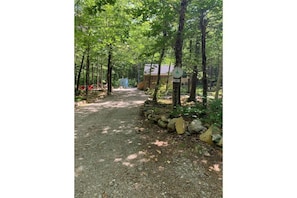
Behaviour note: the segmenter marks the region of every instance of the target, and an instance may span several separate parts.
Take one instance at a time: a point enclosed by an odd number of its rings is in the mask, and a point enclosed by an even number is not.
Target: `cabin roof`
[[[145,64],[144,71],[144,75],[149,75],[150,73],[150,69],[152,65],[151,75],[157,75],[158,73],[158,64]],[[170,65],[170,67],[169,69],[169,65],[161,65],[161,71],[160,75],[168,75],[168,70],[170,76],[174,68],[174,65]]]

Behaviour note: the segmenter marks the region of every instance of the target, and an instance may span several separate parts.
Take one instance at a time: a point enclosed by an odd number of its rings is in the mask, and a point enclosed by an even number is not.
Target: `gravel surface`
[[[173,197],[218,198],[222,197],[222,154],[220,150],[198,142],[197,137],[191,136],[180,136],[176,134],[170,134],[154,125],[143,120],[140,110],[144,102],[149,97],[142,92],[136,89],[115,89],[112,95],[105,98],[95,103],[89,104],[76,108],[75,113],[75,198],[79,198],[136,197]]]

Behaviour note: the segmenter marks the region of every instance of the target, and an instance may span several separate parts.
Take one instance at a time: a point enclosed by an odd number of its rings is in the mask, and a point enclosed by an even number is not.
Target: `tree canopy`
[[[75,76],[77,85],[101,84],[108,82],[114,86],[118,86],[119,79],[123,77],[129,78],[132,87],[143,81],[143,72],[144,64],[155,63],[176,64],[180,65],[189,77],[198,78],[198,84],[202,78],[205,78],[204,84],[210,82],[218,81],[220,66],[222,66],[222,0],[193,0],[189,1],[185,0],[146,0],[142,1],[138,0],[76,0],[74,5],[75,17]],[[182,32],[179,31],[180,25],[180,18],[181,6],[186,2],[188,7],[184,12],[184,24]],[[183,40],[179,49],[182,57],[179,63],[176,59],[177,40],[180,33]]]

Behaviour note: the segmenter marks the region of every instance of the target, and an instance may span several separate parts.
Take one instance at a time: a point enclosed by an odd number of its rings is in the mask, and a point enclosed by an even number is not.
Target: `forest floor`
[[[214,147],[200,141],[198,135],[180,135],[173,133],[169,133],[155,125],[145,121],[141,113],[141,108],[144,102],[149,97],[142,92],[136,89],[114,89],[112,95],[94,102],[80,106],[75,109],[75,198],[94,198],[127,197],[131,198],[146,197],[168,197],[176,198],[180,197],[195,198],[222,198],[222,150],[216,147]]]

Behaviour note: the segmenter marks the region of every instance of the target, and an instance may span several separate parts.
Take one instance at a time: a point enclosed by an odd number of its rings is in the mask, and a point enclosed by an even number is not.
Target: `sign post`
[[[181,78],[183,74],[183,71],[181,67],[175,67],[173,71],[172,70],[173,80],[173,95],[172,100],[173,98],[172,104],[173,102],[173,108],[176,108],[177,105],[180,105],[180,90]]]

